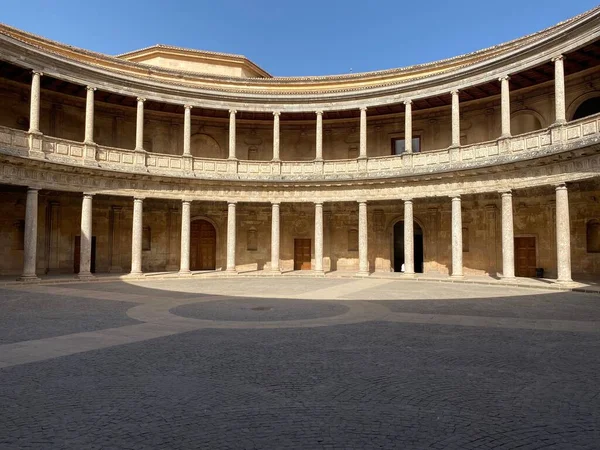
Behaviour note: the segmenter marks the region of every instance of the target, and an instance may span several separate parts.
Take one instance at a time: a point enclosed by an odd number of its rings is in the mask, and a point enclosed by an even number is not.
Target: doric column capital
[[[558,55],[552,58],[551,61],[554,62],[562,60],[566,59],[565,58],[565,56],[561,54],[562,55]]]
[[[231,115],[233,115],[237,114],[237,110],[233,109],[229,109],[229,114]]]
[[[315,112],[317,116],[322,116],[323,114],[323,110],[316,110]]]
[[[510,76],[509,75],[505,75],[500,77],[499,76],[498,81],[503,82],[501,81],[506,81],[510,80]]]
[[[143,202],[145,199],[145,197],[134,197],[134,203],[143,203]]]
[[[404,198],[403,200],[404,204],[412,204],[413,202],[413,198]]]
[[[316,207],[323,207],[323,203],[325,202],[322,201],[315,201],[314,203]]]
[[[37,192],[41,189],[38,187],[28,187],[27,190],[29,192]]]
[[[139,102],[143,103],[147,100],[145,98],[141,97],[137,97],[137,102]]]
[[[367,200],[359,200],[356,202],[360,205],[365,205],[367,204]]]
[[[508,189],[509,190],[503,190],[499,191],[500,195],[503,197],[508,197],[508,196],[512,197],[512,190]]]
[[[413,101],[409,99],[407,100],[406,100],[402,103],[405,105],[412,105]]]
[[[456,194],[456,195],[451,196],[451,199],[454,203],[455,201],[459,201],[461,200],[461,196],[460,194]]]
[[[184,107],[184,109],[189,110],[190,110],[194,107],[193,106],[189,104],[185,104]]]
[[[281,111],[273,111],[273,116],[278,117],[281,115]]]
[[[272,206],[275,207],[280,207],[280,203],[282,202],[279,201],[275,201],[271,202]]]
[[[563,190],[567,190],[567,186],[566,183],[563,182],[555,185],[555,189],[556,191]]]
[[[92,86],[88,86],[90,85],[86,86],[86,90],[91,91],[96,91],[97,89],[96,87]]]
[[[182,199],[182,204],[191,204],[192,202],[192,200],[186,199]]]
[[[95,194],[96,193],[84,192],[83,195],[84,198],[92,198]]]
[[[238,200],[229,200],[227,201],[228,205],[229,206],[233,206],[231,205],[235,206],[237,204]]]

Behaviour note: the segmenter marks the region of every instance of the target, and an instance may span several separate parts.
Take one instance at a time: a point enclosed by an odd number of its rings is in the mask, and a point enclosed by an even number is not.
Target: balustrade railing
[[[344,160],[304,161],[257,161],[214,159],[137,151],[100,145],[87,145],[79,142],[43,135],[31,135],[27,132],[0,126],[0,153],[15,156],[40,159],[74,165],[96,166],[117,171],[146,172],[151,174],[212,179],[227,179],[287,181],[313,181],[368,179],[414,175],[485,166],[534,157],[536,152],[561,152],[565,146],[588,145],[594,140],[600,141],[600,113],[559,126],[552,127],[504,139],[418,153]]]

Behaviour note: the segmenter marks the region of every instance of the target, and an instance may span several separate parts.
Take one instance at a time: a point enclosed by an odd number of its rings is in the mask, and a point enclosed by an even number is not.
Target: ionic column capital
[[[147,100],[145,98],[141,97],[137,97],[137,102],[139,103],[143,103]]]
[[[273,111],[273,116],[278,117],[281,115],[281,111]]]
[[[41,71],[37,70],[32,70],[32,75],[36,75],[40,76],[40,77],[44,75],[45,74]]]
[[[233,109],[229,109],[229,114],[231,115],[235,115],[237,114],[237,110]]]
[[[96,87],[92,86],[88,86],[90,85],[86,86],[86,90],[91,91],[96,91],[97,89]]]
[[[315,112],[317,116],[322,116],[323,114],[323,110],[318,110],[316,111]]]
[[[189,110],[193,109],[193,106],[189,104],[185,104],[184,107],[184,109]]]
[[[561,61],[565,59],[565,56],[561,54],[562,55],[558,55],[552,58],[551,61],[554,62]]]
[[[406,100],[402,103],[405,105],[412,105],[413,101],[409,99],[407,100]]]
[[[510,76],[509,75],[505,75],[500,77],[499,76],[498,81],[503,82],[501,81],[506,81],[510,80]]]

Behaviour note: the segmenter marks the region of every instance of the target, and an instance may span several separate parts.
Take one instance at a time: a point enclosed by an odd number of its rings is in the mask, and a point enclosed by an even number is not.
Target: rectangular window
[[[391,138],[391,155],[402,155],[405,151],[405,138]],[[420,136],[416,136],[412,138],[412,152],[416,153],[421,151],[420,140],[421,140]]]

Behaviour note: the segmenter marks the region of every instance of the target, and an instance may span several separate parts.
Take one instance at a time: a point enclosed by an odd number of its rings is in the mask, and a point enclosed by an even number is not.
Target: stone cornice
[[[453,89],[459,89],[493,80],[512,71],[521,70],[549,61],[552,57],[576,48],[600,36],[600,9],[595,9],[542,32],[473,54],[476,58],[467,63],[464,56],[423,66],[339,77],[308,77],[302,78],[244,79],[209,77],[191,73],[169,71],[124,61],[58,44],[6,27],[0,28],[0,47],[3,51],[3,58],[21,66],[26,64],[32,68],[43,70],[50,75],[84,85],[92,83],[108,91],[133,96],[144,96],[155,101],[227,109],[233,107],[242,111],[304,111],[315,110],[316,105],[325,110],[341,110],[395,103],[405,100],[449,93]]]

